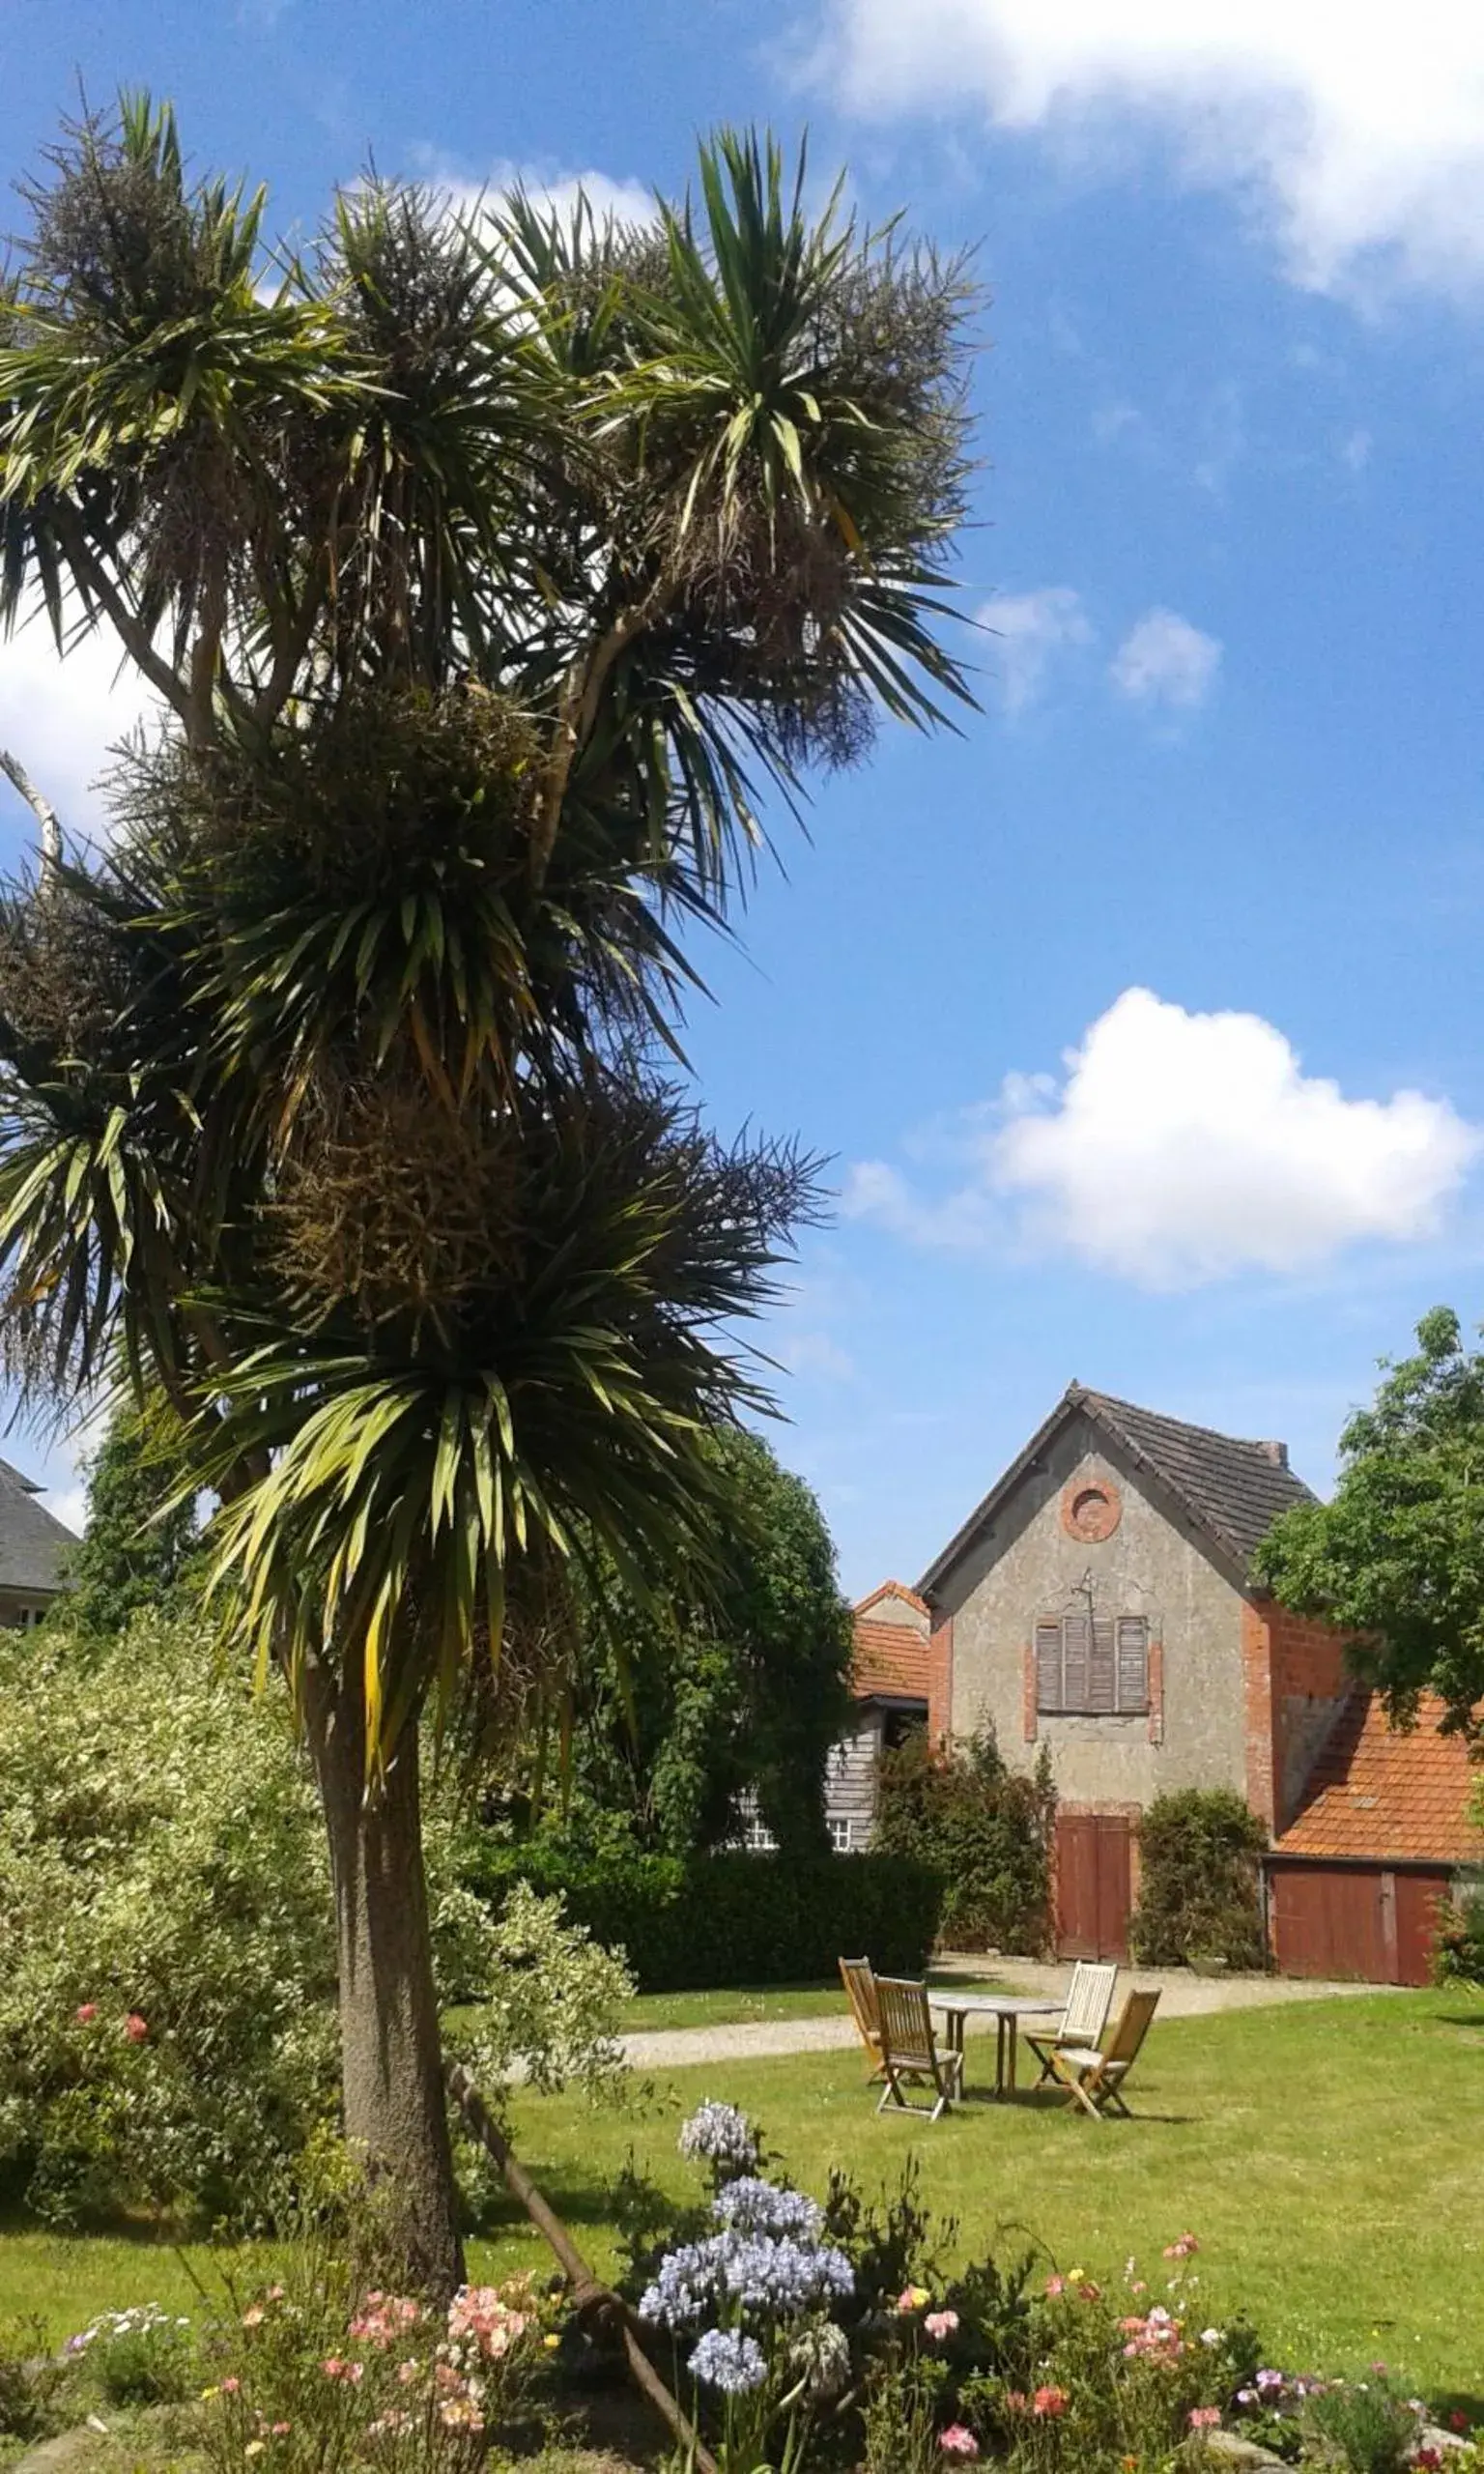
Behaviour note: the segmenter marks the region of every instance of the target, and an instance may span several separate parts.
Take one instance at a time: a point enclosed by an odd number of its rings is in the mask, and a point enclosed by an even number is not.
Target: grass
[[[971,2102],[940,2125],[876,2116],[854,2050],[663,2072],[642,2110],[595,2114],[578,2099],[519,2096],[513,2112],[517,2149],[598,2268],[614,2264],[611,2183],[630,2156],[678,2199],[695,2194],[698,2179],[674,2153],[678,2120],[703,2095],[723,2095],[748,2108],[802,2184],[820,2191],[832,2166],[846,2167],[867,2189],[895,2183],[908,2156],[918,2159],[925,2198],[958,2220],[957,2258],[1036,2237],[1060,2263],[1113,2280],[1133,2253],[1159,2293],[1163,2244],[1189,2228],[1201,2237],[1195,2307],[1204,2319],[1245,2307],[1275,2356],[1293,2366],[1353,2371],[1379,2356],[1432,2394],[1461,2400],[1484,2398],[1484,2212],[1479,2207],[1476,2141],[1484,2013],[1460,1996],[1430,1993],[1283,2006],[1156,2024],[1131,2092],[1136,2120],[1100,2127],[1027,2096],[1001,2106],[984,2096],[990,2049],[970,2042]],[[18,2226],[0,2234],[0,2312],[41,2312],[58,2339],[102,2309],[149,2299],[191,2308],[187,2267],[168,2246],[142,2238],[61,2238]],[[544,2246],[515,2209],[470,2252],[472,2275],[548,2264]],[[186,2256],[209,2275],[212,2254],[201,2248]]]
[[[846,2014],[848,2005],[838,1976],[830,1980],[752,1990],[695,1991],[637,1996],[625,2006],[623,2025],[625,2032],[682,2029]],[[936,1970],[932,1977],[933,1985],[978,1991],[993,1990],[994,1978]]]

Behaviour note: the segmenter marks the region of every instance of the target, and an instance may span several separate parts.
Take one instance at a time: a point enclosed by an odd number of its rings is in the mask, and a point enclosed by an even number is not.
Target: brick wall
[[[1243,1605],[1241,1638],[1244,1687],[1246,1800],[1276,1835],[1289,1826],[1302,1798],[1304,1785],[1334,1724],[1355,1687],[1345,1660],[1345,1637],[1322,1623],[1294,1615],[1269,1600]]]
[[[929,1644],[928,1709],[928,1737],[933,1743],[948,1741],[953,1733],[953,1690],[954,1634],[953,1616],[935,1607],[932,1611]]]

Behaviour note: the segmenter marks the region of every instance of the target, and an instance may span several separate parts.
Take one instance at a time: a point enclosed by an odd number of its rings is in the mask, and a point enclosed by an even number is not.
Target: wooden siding
[[[876,1767],[882,1733],[882,1713],[876,1709],[862,1709],[850,1733],[832,1749],[827,1762],[825,1792],[826,1818],[829,1825],[849,1825],[849,1852],[862,1852],[868,1847],[874,1819],[876,1789]]]
[[[1273,1945],[1279,1969],[1290,1975],[1423,1986],[1429,1979],[1436,1904],[1448,1889],[1451,1876],[1445,1868],[1401,1868],[1381,1865],[1281,1861],[1270,1863],[1270,1918]]]

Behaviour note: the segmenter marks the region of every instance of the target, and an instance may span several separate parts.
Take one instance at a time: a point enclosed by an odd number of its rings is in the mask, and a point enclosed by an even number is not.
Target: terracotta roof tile
[[[894,1597],[904,1601],[924,1617],[928,1617],[929,1611],[927,1600],[908,1585],[897,1579],[887,1579],[862,1599],[856,1602],[855,1612],[862,1615],[885,1598]]]
[[[1312,1856],[1477,1862],[1484,1859],[1484,1834],[1470,1827],[1466,1816],[1475,1776],[1462,1740],[1437,1732],[1443,1705],[1425,1697],[1413,1732],[1393,1731],[1377,1696],[1358,1692],[1329,1736],[1308,1783],[1304,1802],[1293,1825],[1275,1841],[1275,1853]]]
[[[855,1652],[851,1689],[858,1700],[881,1695],[928,1702],[932,1650],[928,1636],[912,1626],[894,1625],[869,1618],[858,1618],[854,1626]]]

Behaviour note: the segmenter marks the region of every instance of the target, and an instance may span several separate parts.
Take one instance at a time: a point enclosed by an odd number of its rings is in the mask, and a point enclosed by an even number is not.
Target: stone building
[[[1270,1913],[1278,1963],[1298,1972],[1421,1981],[1436,1897],[1474,1848],[1465,1814],[1470,1777],[1461,1745],[1438,1735],[1432,1709],[1414,1736],[1394,1737],[1348,1672],[1339,1636],[1286,1614],[1251,1584],[1252,1552],[1276,1514],[1312,1497],[1278,1442],[1241,1441],[1074,1386],[926,1572],[919,1589],[930,1611],[928,1688],[932,1731],[963,1737],[989,1723],[1007,1759],[1027,1767],[1048,1746],[1059,1797],[1056,1852],[1058,1941],[1064,1955],[1125,1956],[1137,1882],[1136,1818],[1158,1793],[1189,1788],[1234,1787],[1270,1830]]]
[[[36,1499],[43,1489],[9,1463],[0,1459],[0,1625],[13,1628],[30,1626],[38,1623],[64,1587],[67,1559],[79,1540]]]

